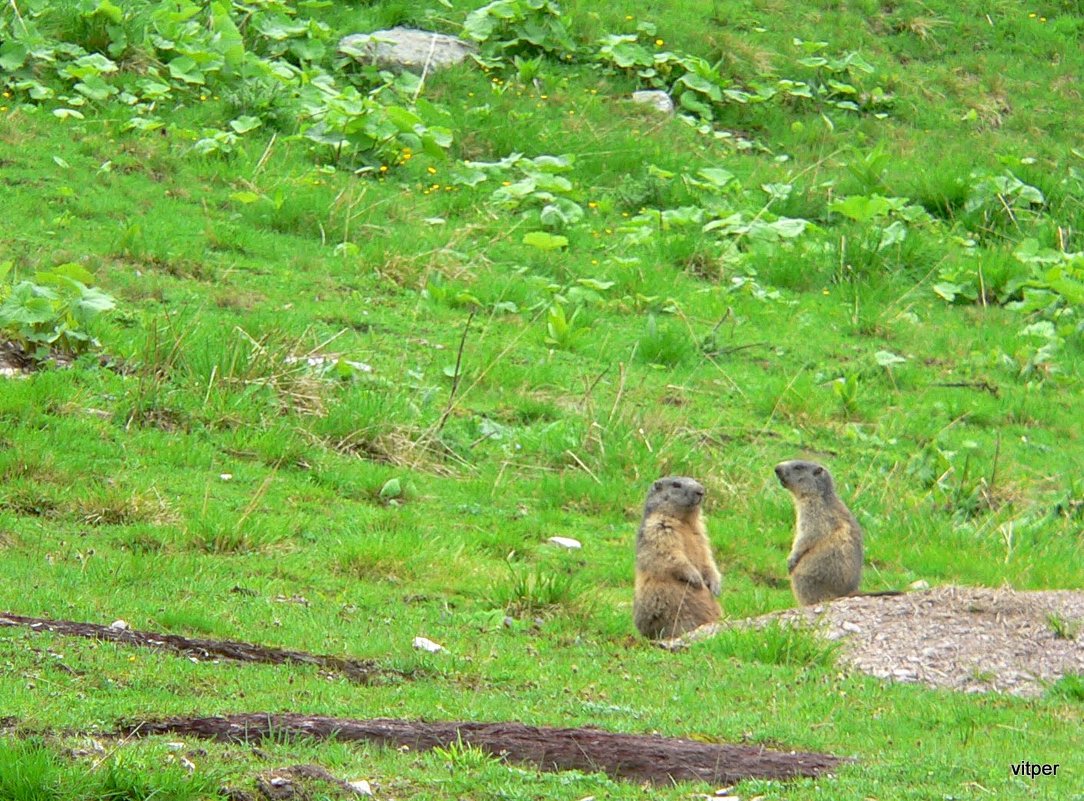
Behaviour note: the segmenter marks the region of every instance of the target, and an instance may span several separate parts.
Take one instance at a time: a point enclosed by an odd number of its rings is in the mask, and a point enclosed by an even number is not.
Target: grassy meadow
[[[1084,321],[1084,47],[1084,16],[1076,2],[812,0],[800,8],[772,0],[440,2],[10,1],[0,11],[0,336],[42,359],[42,370],[0,381],[0,612],[109,624],[376,660],[389,677],[365,687],[311,668],[216,662],[0,627],[0,799],[196,799],[252,787],[260,771],[306,762],[373,785],[378,799],[688,798],[720,789],[696,783],[649,789],[596,774],[538,773],[462,747],[428,753],[294,740],[247,746],[101,738],[120,720],[257,711],[582,726],[840,754],[856,759],[828,779],[737,784],[742,799],[1084,799],[1084,697],[1072,676],[1035,699],[963,694],[881,682],[843,669],[834,650],[805,632],[740,632],[670,654],[637,637],[631,619],[633,539],[649,482],[668,473],[700,479],[728,617],[743,618],[793,606],[785,569],[794,512],[771,467],[796,456],[824,462],[866,531],[865,590],[951,584],[1033,590],[1084,586]],[[475,38],[478,58],[420,78],[361,67],[335,54],[339,36],[402,23]],[[678,102],[672,117],[629,102],[632,90],[663,88]],[[1012,764],[1061,763],[1058,776],[1013,777]],[[416,635],[444,645],[435,655],[411,648]],[[581,540],[579,551],[548,545],[551,535]]]

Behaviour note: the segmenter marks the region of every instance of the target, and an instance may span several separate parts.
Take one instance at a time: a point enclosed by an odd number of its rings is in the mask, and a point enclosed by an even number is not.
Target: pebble
[[[443,646],[427,638],[419,636],[415,637],[412,644],[415,649],[422,650],[432,653],[442,652],[446,650]]]

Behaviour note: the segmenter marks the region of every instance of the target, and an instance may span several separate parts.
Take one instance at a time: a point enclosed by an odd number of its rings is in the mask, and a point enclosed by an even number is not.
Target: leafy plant
[[[542,155],[532,158],[525,157],[520,153],[513,153],[495,162],[466,161],[457,167],[451,180],[454,184],[472,187],[492,179],[502,179],[502,184],[492,193],[492,200],[499,207],[508,210],[520,210],[525,217],[543,227],[553,230],[563,230],[584,220],[585,212],[578,200],[578,193],[573,183],[565,174],[572,171],[575,161],[571,155]]]
[[[297,10],[283,0],[267,0],[252,8],[222,0],[200,5],[191,0],[120,7],[104,0],[79,3],[79,25],[87,29],[73,41],[58,41],[45,33],[51,11],[43,4],[33,4],[10,31],[0,54],[0,87],[31,105],[54,105],[53,114],[63,119],[82,119],[89,108],[112,104],[127,115],[126,129],[149,133],[165,127],[160,112],[171,104],[212,101],[221,92],[232,115],[195,130],[174,128],[180,138],[194,141],[193,152],[204,155],[233,153],[241,140],[264,126],[302,134],[317,154],[330,150],[336,160],[356,155],[388,165],[398,164],[403,147],[440,155],[451,145],[451,132],[440,124],[441,110],[419,97],[422,87],[417,76],[361,69],[347,77],[360,86],[343,85],[334,66],[330,62],[331,29],[326,23],[299,16]]]
[[[587,329],[576,322],[582,307],[577,307],[570,315],[566,315],[564,306],[559,302],[555,302],[549,307],[546,317],[546,335],[544,339],[545,343],[551,347],[563,350],[572,350],[585,333]]]
[[[861,387],[859,373],[852,371],[832,382],[833,392],[839,402],[845,417],[850,417],[856,414],[858,410],[858,401]]]
[[[637,343],[637,357],[648,363],[672,367],[687,361],[696,354],[696,344],[686,329],[674,321],[669,321],[661,325],[654,314],[648,316],[644,332]]]
[[[1074,640],[1080,635],[1081,630],[1081,626],[1080,622],[1069,621],[1055,613],[1048,613],[1047,618],[1048,626],[1057,639]]]
[[[891,95],[878,86],[868,90],[863,90],[861,76],[874,74],[877,70],[855,51],[839,57],[825,55],[828,42],[807,42],[795,38],[794,43],[805,55],[796,61],[799,66],[812,70],[812,75],[806,78],[784,78],[755,81],[743,87],[722,74],[719,63],[713,64],[701,57],[681,52],[661,51],[651,46],[657,28],[651,23],[640,23],[634,34],[609,34],[597,42],[596,58],[606,69],[635,77],[642,87],[667,91],[682,112],[696,121],[705,123],[704,132],[712,130],[711,125],[728,105],[753,105],[783,101],[791,103],[812,102],[819,108],[834,108],[857,112],[871,112],[882,118],[892,101]]]
[[[84,353],[100,344],[92,333],[101,315],[115,308],[115,301],[111,296],[93,285],[94,277],[86,268],[74,263],[64,263],[47,272],[37,272],[33,279],[20,281],[8,290],[0,289],[0,332],[20,346],[35,359],[41,361],[56,353],[71,357]],[[0,282],[11,271],[11,262],[0,264]]]
[[[576,49],[569,30],[567,18],[563,15],[559,4],[553,0],[496,0],[469,13],[464,21],[463,30],[465,36],[483,45],[483,54],[499,59],[508,56],[542,54],[571,57]]]

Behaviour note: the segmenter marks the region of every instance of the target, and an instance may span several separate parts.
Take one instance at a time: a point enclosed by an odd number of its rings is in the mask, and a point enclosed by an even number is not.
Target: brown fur
[[[637,535],[634,610],[634,623],[642,635],[654,639],[672,638],[703,625],[718,620],[721,611],[716,600],[721,588],[721,576],[715,564],[701,514],[701,504],[704,494],[703,485],[688,477],[666,477],[654,482],[647,498],[642,522]]]
[[[856,593],[861,580],[863,560],[863,532],[852,513],[836,495],[832,478],[827,469],[814,462],[796,460],[779,463],[774,470],[783,486],[792,494],[796,515],[794,542],[787,563],[794,595],[801,605],[811,605]]]

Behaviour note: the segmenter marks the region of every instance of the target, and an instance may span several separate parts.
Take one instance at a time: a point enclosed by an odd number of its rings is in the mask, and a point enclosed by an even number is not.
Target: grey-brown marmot
[[[649,492],[636,541],[634,623],[642,635],[654,639],[673,638],[702,625],[716,621],[720,616],[720,607],[715,598],[721,590],[721,576],[716,566],[701,515],[701,505],[705,492],[701,484],[689,477],[665,477],[654,482]]]
[[[826,467],[810,461],[794,460],[780,463],[773,468],[781,483],[792,495],[796,513],[794,542],[787,563],[794,595],[800,604],[809,605],[856,593],[860,583],[863,561],[863,537],[862,530],[852,513],[836,494],[832,477]]]

